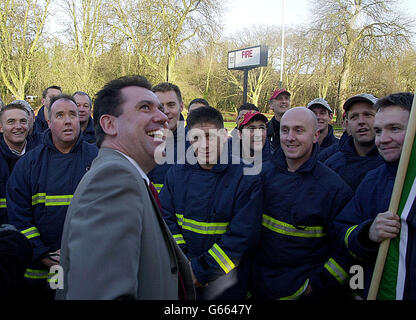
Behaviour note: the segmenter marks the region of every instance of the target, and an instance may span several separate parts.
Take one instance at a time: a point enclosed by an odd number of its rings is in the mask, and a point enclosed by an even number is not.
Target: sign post
[[[230,51],[228,53],[228,70],[244,70],[243,95],[243,103],[247,103],[248,71],[258,67],[267,66],[268,62],[268,46],[258,45],[259,46],[250,47],[242,49]]]

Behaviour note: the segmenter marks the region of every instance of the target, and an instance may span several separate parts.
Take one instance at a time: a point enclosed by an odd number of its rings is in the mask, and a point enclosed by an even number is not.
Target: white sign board
[[[268,50],[266,46],[254,46],[256,47],[251,47],[233,51],[228,52],[228,69],[239,69],[254,68],[262,66],[267,66],[268,54]]]

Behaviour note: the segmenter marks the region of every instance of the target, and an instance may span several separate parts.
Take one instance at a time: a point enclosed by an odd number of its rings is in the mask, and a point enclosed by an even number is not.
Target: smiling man
[[[26,138],[28,134],[28,119],[29,115],[27,110],[22,106],[18,104],[10,104],[0,109],[0,132],[3,132],[0,135],[0,225],[7,222],[6,188],[6,184],[15,164],[20,157],[29,149]]]
[[[238,125],[239,135],[241,142],[241,153],[240,157],[246,161],[255,163],[255,165],[269,160],[271,156],[270,143],[266,136],[268,118],[259,112],[250,110],[243,115]]]
[[[307,108],[314,112],[317,118],[319,132],[320,132],[319,136],[318,141],[320,147],[319,150],[321,151],[329,147],[334,144],[337,144],[339,140],[334,136],[333,127],[328,123],[332,120],[333,112],[330,106],[326,100],[322,98],[316,98],[308,103]]]
[[[269,104],[269,108],[273,111],[274,115],[272,119],[267,123],[267,136],[270,141],[273,151],[278,149],[280,144],[280,120],[283,115],[286,111],[290,109],[291,103],[291,94],[287,90],[283,89],[276,89],[273,93],[270,99]]]
[[[154,184],[159,192],[163,185],[166,174],[170,167],[179,161],[180,163],[184,163],[185,153],[189,146],[189,144],[186,139],[187,128],[184,127],[184,119],[181,113],[183,109],[183,102],[181,92],[178,86],[174,84],[166,82],[162,82],[153,87],[152,90],[159,100],[163,108],[163,111],[167,117],[167,127],[165,152],[166,154],[163,160],[164,162],[159,164],[148,174],[149,178]]]
[[[80,137],[80,130],[77,105],[69,95],[59,95],[52,98],[48,112],[48,119],[49,128],[43,136],[43,143],[22,157],[16,164],[7,184],[7,202],[9,222],[13,225],[28,238],[34,250],[33,263],[24,275],[28,285],[28,294],[38,298],[53,298],[54,292],[48,288],[48,270],[51,266],[59,264],[61,236],[67,209],[77,185],[90,166],[98,151],[96,147],[85,142]]]
[[[378,100],[370,94],[359,94],[348,99],[343,106],[346,113],[347,125],[350,136],[347,139],[343,144],[339,146],[340,150],[325,161],[325,164],[339,174],[350,187],[355,191],[358,186],[366,174],[370,171],[378,167],[383,162],[375,145],[375,133],[373,128],[376,111],[374,105]]]
[[[343,285],[347,277],[344,267],[344,255],[336,248],[331,225],[334,218],[340,211],[352,196],[352,191],[338,175],[317,160],[319,131],[316,117],[313,112],[303,107],[289,109],[283,116],[280,125],[280,149],[275,153],[270,162],[265,163],[261,174],[264,186],[263,191],[263,212],[261,241],[254,258],[249,291],[258,299],[281,299],[285,300],[306,299],[338,299],[344,296]]]
[[[250,259],[248,255],[257,244],[261,223],[261,183],[258,175],[244,175],[245,165],[237,157],[238,163],[232,163],[230,154],[224,149],[228,138],[221,113],[213,107],[205,106],[192,111],[188,117],[189,136],[195,156],[196,162],[176,165],[169,170],[166,176],[165,184],[160,193],[163,214],[173,236],[190,261],[197,290],[197,299],[207,300],[220,299],[244,299],[246,295]]]
[[[357,189],[354,197],[336,219],[339,238],[354,258],[358,258],[365,271],[364,280],[364,297],[368,293],[379,246],[383,240],[397,237],[401,226],[399,216],[388,211],[390,201],[405,137],[414,95],[410,93],[396,93],[377,100],[375,107],[377,111],[374,121],[375,143],[384,163],[367,174]],[[416,292],[413,285],[413,290],[405,292],[403,299],[416,299]],[[414,269],[414,256],[409,260],[410,268]],[[414,243],[414,237],[408,240]],[[409,235],[414,235],[409,228]]]
[[[100,150],[90,169],[78,186],[68,211],[63,234],[61,264],[64,270],[64,289],[57,292],[57,299],[163,299],[174,300],[178,299],[178,292],[184,297],[192,298],[193,290],[189,263],[172,238],[149,188],[149,180],[146,174],[155,166],[154,154],[157,148],[163,143],[162,132],[166,127],[167,118],[157,97],[151,90],[151,85],[146,78],[138,76],[120,78],[109,82],[97,94],[94,107],[94,118],[97,141]],[[179,290],[179,278],[184,281],[187,291]]]

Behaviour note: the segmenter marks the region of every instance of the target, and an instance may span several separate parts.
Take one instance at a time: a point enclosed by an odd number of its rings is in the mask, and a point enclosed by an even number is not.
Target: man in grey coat
[[[61,247],[61,263],[64,273],[63,289],[57,290],[56,299],[177,299],[185,296],[189,299],[194,299],[194,290],[189,262],[177,246],[165,224],[149,188],[149,180],[146,175],[156,164],[154,158],[155,151],[163,149],[163,131],[166,126],[167,118],[159,101],[151,90],[151,85],[143,76],[119,78],[108,83],[97,95],[94,108],[94,119],[97,144],[100,148],[99,154],[78,186],[67,212]]]

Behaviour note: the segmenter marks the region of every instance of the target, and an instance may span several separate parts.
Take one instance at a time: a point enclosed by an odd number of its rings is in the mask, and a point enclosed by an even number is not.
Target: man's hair
[[[152,89],[152,85],[145,77],[137,75],[138,76],[126,76],[110,81],[96,94],[94,105],[94,111],[93,113],[96,141],[97,146],[100,147],[106,135],[100,124],[100,120],[101,116],[107,114],[117,117],[122,114],[122,109],[119,107],[124,103],[121,91],[123,88],[132,86],[141,87],[150,90]]]
[[[92,101],[89,95],[86,93],[82,91],[77,91],[72,94],[72,99],[73,97],[75,101],[75,96],[77,95],[86,96],[88,99],[89,103],[89,107],[91,110],[92,105]]]
[[[179,88],[177,85],[167,82],[163,82],[156,85],[151,89],[154,93],[158,92],[162,92],[162,93],[166,92],[173,91],[175,92],[179,103],[181,104],[182,102],[182,96]]]
[[[237,111],[237,113],[239,113],[244,110],[250,110],[259,111],[259,109],[253,104],[249,103],[245,103],[241,105],[240,105]]]
[[[58,90],[62,92],[62,91],[61,87],[55,85],[51,85],[53,86],[50,86],[45,89],[44,90],[42,93],[42,98],[44,98],[45,99],[47,95],[49,89],[54,89]]]
[[[402,92],[398,93],[395,93],[382,98],[378,99],[374,106],[376,108],[377,112],[381,109],[389,107],[398,106],[406,110],[411,111],[414,94],[407,92]]]
[[[187,119],[187,126],[191,129],[196,125],[198,124],[207,123],[215,125],[216,129],[220,129],[224,128],[224,123],[222,114],[216,109],[210,106],[204,106],[199,108],[192,111],[189,115]]]
[[[48,113],[49,121],[52,117],[52,107],[55,102],[59,100],[67,100],[72,101],[75,105],[76,107],[76,103],[75,101],[72,97],[72,96],[65,94],[61,94],[53,97],[52,98],[50,102],[50,108],[48,109]]]
[[[199,103],[204,105],[205,106],[209,106],[209,105],[208,101],[202,98],[198,98],[194,99],[190,102],[188,107],[195,103]]]
[[[4,111],[16,109],[22,110],[27,114],[28,118],[30,115],[28,111],[25,107],[20,104],[16,103],[10,103],[10,104],[3,106],[0,110],[0,121],[2,120],[3,114],[6,112]]]

